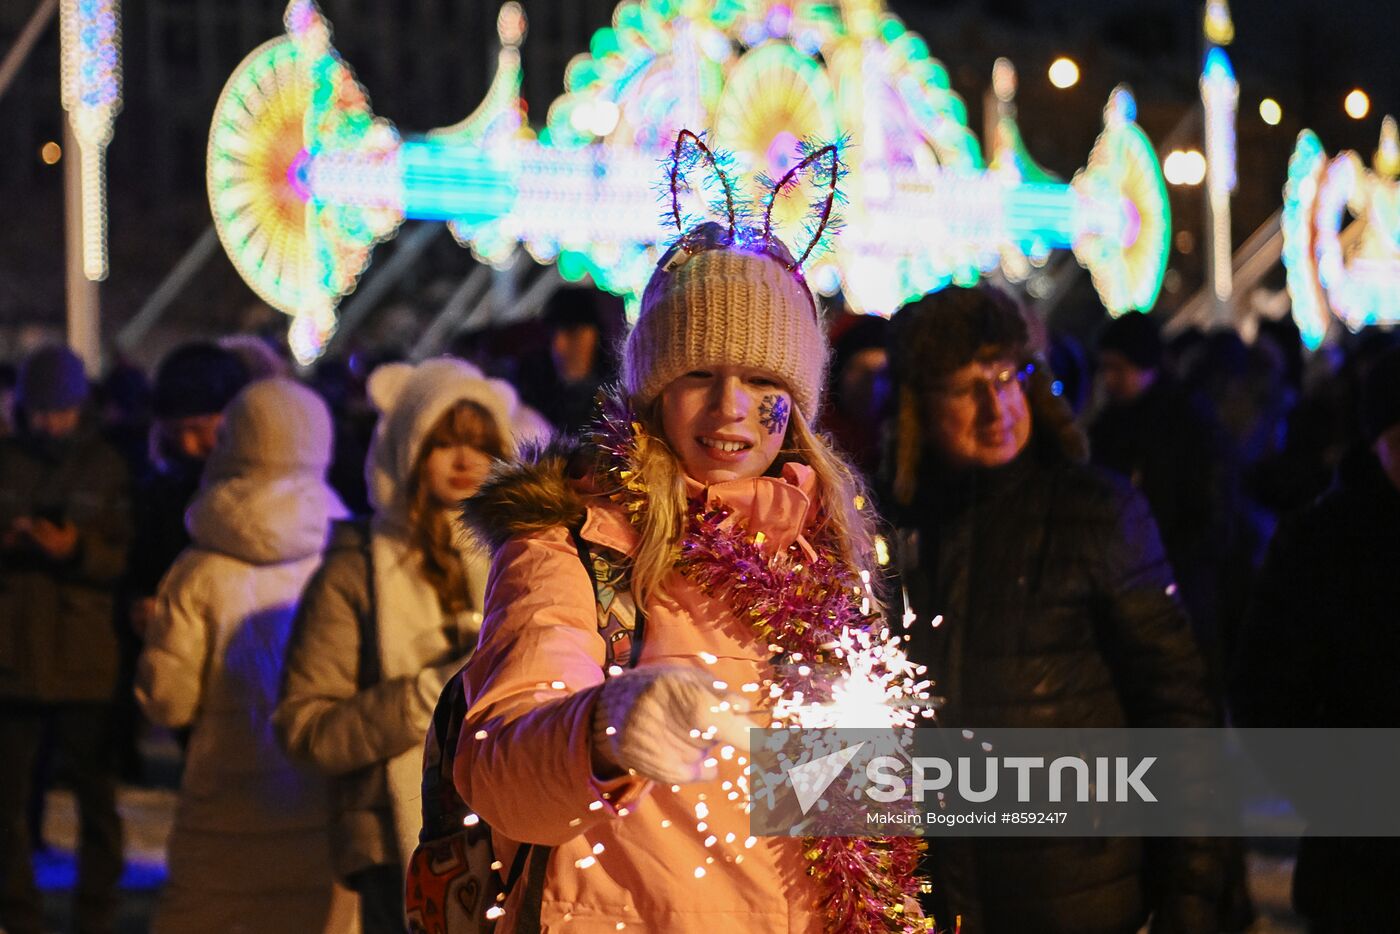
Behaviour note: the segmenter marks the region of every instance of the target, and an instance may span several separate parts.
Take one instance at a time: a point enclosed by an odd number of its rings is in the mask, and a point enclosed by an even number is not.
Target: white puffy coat
[[[255,382],[229,406],[220,443],[185,519],[193,541],[161,583],[156,614],[139,664],[136,695],[149,718],[169,727],[192,727],[175,823],[169,845],[169,879],[152,928],[156,932],[344,932],[358,927],[352,895],[333,885],[325,781],[319,774],[293,764],[280,749],[271,726],[291,623],[303,586],[318,566],[331,520],[346,516],[345,507],[323,480],[331,449],[330,417],[319,397],[288,379]]]
[[[366,464],[366,480],[375,515],[367,536],[346,527],[307,589],[288,658],[286,679],[276,722],[282,741],[295,757],[333,777],[337,821],[334,836],[337,868],[344,877],[374,865],[406,865],[420,832],[423,745],[433,709],[444,684],[463,666],[480,624],[489,560],[463,529],[460,554],[474,611],[448,619],[422,571],[422,556],[408,536],[409,487],[432,426],[461,399],[483,406],[501,430],[507,454],[514,457],[522,440],[542,439],[538,422],[507,383],[487,378],[468,362],[443,357],[413,365],[394,363],[375,369],[366,388],[381,415]],[[376,637],[377,683],[361,685],[362,635],[370,631]]]

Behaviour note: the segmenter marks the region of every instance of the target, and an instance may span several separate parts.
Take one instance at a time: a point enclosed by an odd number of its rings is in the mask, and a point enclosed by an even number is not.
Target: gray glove
[[[626,773],[637,774],[663,783],[678,784],[712,780],[717,774],[717,763],[706,764],[716,746],[731,745],[746,755],[749,728],[755,725],[734,708],[743,704],[740,698],[721,693],[703,671],[679,666],[657,666],[629,670],[606,681],[599,694],[592,721],[594,770],[600,778]]]

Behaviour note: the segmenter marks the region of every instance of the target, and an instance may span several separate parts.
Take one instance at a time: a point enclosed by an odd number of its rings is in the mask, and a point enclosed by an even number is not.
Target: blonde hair
[[[823,436],[815,432],[807,422],[800,407],[794,405],[783,447],[774,462],[776,468],[787,462],[801,462],[812,469],[816,479],[819,508],[815,526],[805,532],[810,539],[827,532],[836,545],[838,559],[854,579],[864,569],[872,570],[872,584],[879,583],[874,566],[875,521],[862,480]],[[639,527],[640,539],[632,561],[632,590],[639,604],[645,604],[676,564],[686,521],[687,499],[682,464],[663,437],[660,396],[637,416],[644,433],[637,443],[636,478],[647,491],[647,501]]]
[[[475,401],[459,400],[441,416],[424,438],[409,485],[409,539],[421,555],[423,575],[436,594],[442,610],[449,614],[477,608],[471,607],[465,571],[458,550],[466,544],[459,540],[446,513],[433,499],[424,477],[428,458],[434,448],[466,444],[498,460],[503,459],[507,452],[501,428],[487,409]]]

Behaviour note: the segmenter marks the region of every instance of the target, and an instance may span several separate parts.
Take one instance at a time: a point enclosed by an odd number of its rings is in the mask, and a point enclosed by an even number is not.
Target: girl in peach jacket
[[[495,855],[505,878],[521,843],[533,844],[529,861],[544,860],[542,889],[528,883],[530,866],[503,904],[498,930],[707,934],[924,929],[916,906],[918,842],[750,836],[744,766],[748,728],[770,722],[735,712],[759,709],[806,637],[834,638],[838,626],[869,624],[850,604],[861,566],[871,565],[871,535],[852,471],[812,429],[827,352],[815,301],[791,255],[777,239],[735,226],[708,224],[692,229],[662,258],[644,293],[639,319],[624,348],[622,413],[604,418],[588,444],[553,447],[522,467],[498,475],[466,504],[466,519],[494,551],[479,647],[463,673],[468,710],[455,760],[455,784],[464,801],[493,828]],[[580,557],[610,554],[630,569],[630,591],[645,623],[638,664],[607,671],[597,603],[608,599]]]

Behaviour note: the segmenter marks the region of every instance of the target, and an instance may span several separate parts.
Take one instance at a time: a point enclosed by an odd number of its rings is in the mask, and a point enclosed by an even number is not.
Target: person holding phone
[[[32,871],[26,808],[31,797],[35,762],[43,736],[50,735],[67,767],[81,818],[75,917],[77,931],[110,930],[115,919],[118,882],[122,868],[121,825],[115,808],[116,762],[109,729],[118,674],[118,650],[114,621],[116,588],[126,568],[131,529],[128,472],[123,459],[82,417],[89,386],[81,360],[67,348],[51,345],[28,356],[21,367],[17,396],[23,427],[16,437],[0,440],[0,680],[0,925],[12,934],[37,934],[42,928],[42,904]]]

